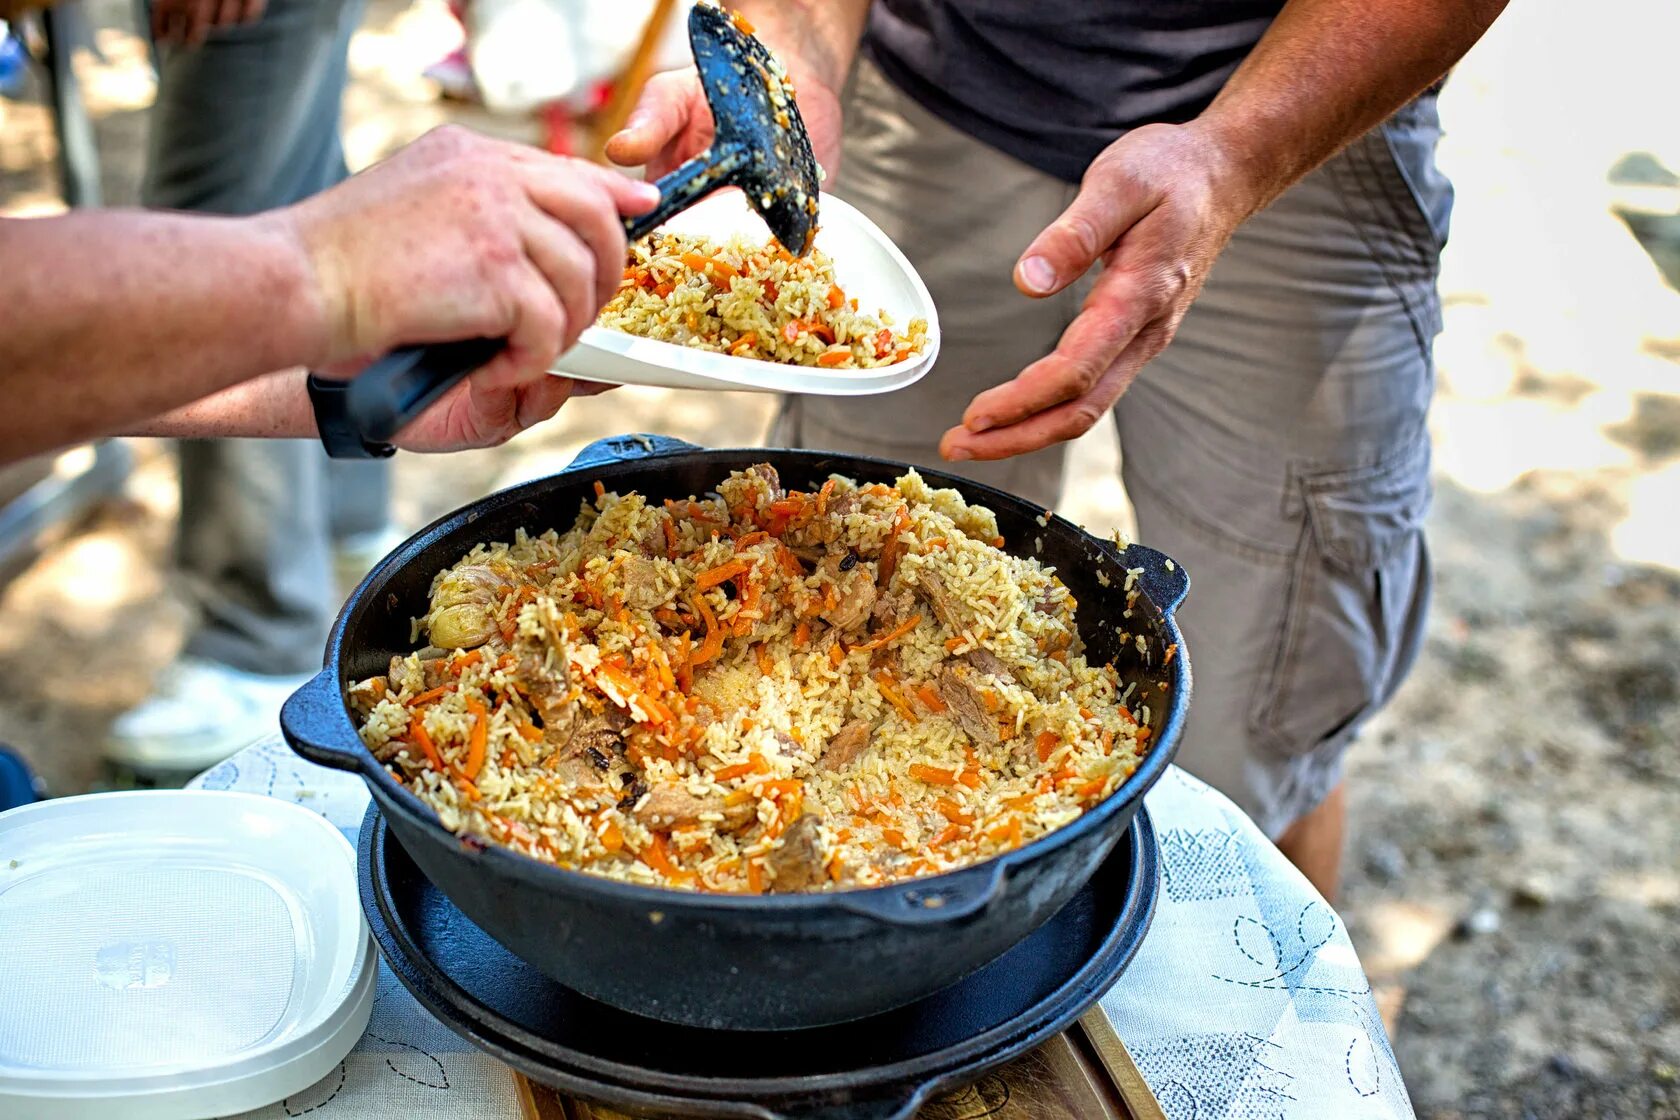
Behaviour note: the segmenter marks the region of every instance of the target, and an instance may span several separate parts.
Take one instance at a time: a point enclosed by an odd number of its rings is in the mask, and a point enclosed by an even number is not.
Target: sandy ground
[[[1443,278],[1448,327],[1438,346],[1437,499],[1430,530],[1440,581],[1426,651],[1412,679],[1351,758],[1353,833],[1343,910],[1380,995],[1419,1114],[1426,1117],[1680,1117],[1680,486],[1680,293],[1680,191],[1652,167],[1680,168],[1669,82],[1680,9],[1624,0],[1583,8],[1541,0],[1514,9],[1457,71],[1443,99],[1443,161],[1460,192]],[[171,462],[161,447],[144,443],[126,498],[43,546],[0,592],[0,737],[26,749],[62,794],[105,783],[94,748],[105,721],[138,698],[178,646],[186,623],[163,563],[176,503]],[[765,399],[634,390],[569,406],[556,421],[495,452],[399,461],[399,517],[410,527],[506,483],[555,469],[592,438],[627,429],[659,431],[714,445],[756,441],[769,414]],[[353,163],[364,163],[448,116],[418,70],[451,44],[448,20],[426,4],[376,3],[354,46],[346,135]],[[115,3],[100,19],[105,62],[83,58],[102,148],[108,200],[133,200],[151,87],[140,46]],[[0,102],[0,213],[40,213],[56,208],[46,117],[28,98]],[[1098,531],[1128,521],[1111,434],[1102,431],[1078,443],[1064,511]],[[474,122],[521,136],[528,126],[469,115]]]

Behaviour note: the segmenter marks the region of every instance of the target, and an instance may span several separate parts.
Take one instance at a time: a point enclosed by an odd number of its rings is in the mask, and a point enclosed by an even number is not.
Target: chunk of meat
[[[613,759],[622,755],[625,748],[623,733],[624,727],[603,716],[591,715],[573,719],[564,727],[549,727],[545,729],[545,742],[557,744],[559,753],[563,757],[588,756],[592,761],[596,761],[598,769],[605,770]]]
[[[910,617],[914,612],[914,602],[912,597],[905,593],[881,592],[871,613],[876,629],[889,630]]]
[[[594,761],[585,755],[581,754],[553,760],[546,765],[559,781],[570,787],[569,791],[572,796],[596,800],[611,799],[612,795],[605,770],[595,765]]]
[[[820,617],[838,630],[844,632],[852,631],[867,623],[877,600],[877,591],[874,576],[854,553],[830,553],[824,560],[819,570],[825,581],[834,585],[836,604],[833,608],[821,612]]]
[[[698,797],[681,784],[667,783],[653,787],[632,810],[632,815],[643,824],[656,829],[668,829],[698,823],[704,814],[719,813],[723,818],[721,829],[726,832],[735,831],[751,823],[757,816],[756,804],[752,801],[729,805],[721,795]]]
[[[772,874],[771,889],[780,893],[796,892],[809,889],[824,881],[825,861],[821,843],[822,817],[808,813],[794,821],[783,835],[781,844],[766,856],[766,867]]]
[[[676,590],[676,581],[664,579],[664,570],[660,561],[632,555],[618,563],[617,574],[623,590],[625,605],[636,610],[652,610],[669,602]]]
[[[433,658],[422,659],[415,665],[403,656],[394,656],[389,664],[387,677],[390,685],[396,692],[406,689],[412,693],[420,693],[440,686],[449,679],[447,662],[441,655]]]
[[[937,619],[954,632],[961,633],[966,624],[954,598],[947,589],[942,578],[936,573],[925,568],[916,575],[916,590],[928,604]]]
[[[369,716],[374,708],[389,692],[386,676],[376,676],[367,680],[355,683],[349,688],[347,696],[352,708],[364,720]]]
[[[749,467],[746,472],[749,476],[755,476],[763,482],[769,494],[773,499],[785,496],[779,478],[779,472],[771,465],[767,463],[760,463]]]
[[[731,510],[738,511],[743,507],[760,509],[784,496],[778,474],[774,468],[767,464],[758,464],[721,481],[717,490]]]
[[[667,513],[652,518],[648,528],[637,542],[639,551],[644,558],[667,557],[669,545],[664,529],[665,524],[672,520]]]
[[[977,747],[994,747],[1000,740],[998,724],[982,699],[980,675],[972,666],[961,662],[947,665],[938,678],[937,686],[939,694],[946,704],[950,716]]]
[[[992,677],[1002,683],[1011,684],[1015,681],[1014,675],[1002,661],[989,651],[983,648],[977,647],[963,654],[963,660],[985,675]]]
[[[840,771],[868,747],[873,731],[873,724],[867,720],[854,720],[843,725],[828,741],[823,751],[820,761],[822,768],[831,771]]]

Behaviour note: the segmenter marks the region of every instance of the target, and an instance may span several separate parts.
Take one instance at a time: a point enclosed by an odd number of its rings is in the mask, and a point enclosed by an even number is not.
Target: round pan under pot
[[[777,1032],[715,1031],[658,1022],[599,1004],[552,981],[473,925],[415,866],[375,807],[365,818],[358,849],[362,903],[378,944],[395,975],[427,1009],[483,1050],[542,1084],[640,1116],[749,1117],[761,1120],[896,1120],[913,1116],[921,1105],[1023,1054],[1065,1028],[1113,985],[1147,931],[1159,889],[1157,844],[1147,813],[1141,811],[1089,882],[1039,930],[967,979],[891,1012],[836,1026]]]
[[[425,613],[432,577],[478,544],[568,524],[597,481],[612,491],[637,491],[653,501],[706,493],[732,471],[769,462],[789,488],[815,489],[831,474],[889,483],[909,469],[905,464],[825,452],[778,449],[702,450],[657,436],[626,436],[591,445],[569,469],[474,502],[416,534],[375,568],[346,604],[329,639],[324,671],[286,702],[281,728],[296,751],[315,762],[361,773],[395,836],[425,876],[483,931],[555,981],[617,1007],[669,1022],[728,1029],[797,1029],[863,1018],[922,999],[994,960],[1048,920],[1087,882],[1125,832],[1144,795],[1169,765],[1187,711],[1191,671],[1172,613],[1188,589],[1187,575],[1165,555],[1136,545],[1121,549],[1022,499],[939,471],[921,471],[931,486],[956,488],[968,502],[992,508],[1010,549],[1053,566],[1078,602],[1079,628],[1093,662],[1112,662],[1149,711],[1152,747],[1139,767],[1112,795],[1054,833],[1006,854],[944,874],[866,889],[755,896],[708,894],[635,885],[559,868],[506,849],[460,839],[371,755],[356,733],[345,697],[349,683],[386,671],[391,656],[410,652],[410,619]]]

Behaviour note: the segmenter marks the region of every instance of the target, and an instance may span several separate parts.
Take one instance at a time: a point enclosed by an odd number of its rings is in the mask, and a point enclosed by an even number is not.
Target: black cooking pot
[[[696,1026],[732,1029],[788,1029],[831,1024],[882,1012],[928,995],[993,960],[1052,916],[1091,876],[1127,828],[1144,794],[1167,768],[1188,709],[1191,670],[1172,612],[1189,588],[1187,574],[1159,552],[1134,545],[1123,551],[1020,499],[983,485],[925,469],[922,476],[994,511],[1010,551],[1052,564],[1078,602],[1078,626],[1093,662],[1113,660],[1123,682],[1137,683],[1133,699],[1149,706],[1152,748],[1139,768],[1112,795],[1067,826],[1013,852],[946,874],[874,888],[806,894],[724,895],[652,888],[561,869],[502,848],[464,840],[442,827],[434,811],[392,777],[359,741],[345,697],[349,683],[386,672],[391,656],[411,651],[411,618],[426,614],[432,577],[478,544],[569,525],[599,479],[609,490],[680,499],[710,491],[730,472],[768,461],[788,488],[815,489],[833,472],[864,482],[891,482],[906,470],[903,464],[824,452],[780,449],[705,450],[658,436],[625,436],[592,444],[563,473],[491,495],[430,525],[383,560],[349,599],[329,637],[324,670],[289,699],[281,714],[282,731],[294,750],[314,762],[361,773],[396,837],[422,871],[477,925],[523,959],[569,988],[638,1014]],[[1129,615],[1125,589],[1130,569],[1139,569]]]

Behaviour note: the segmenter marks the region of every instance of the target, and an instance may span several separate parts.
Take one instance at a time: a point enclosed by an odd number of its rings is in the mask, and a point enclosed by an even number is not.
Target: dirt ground
[[[1349,878],[1341,907],[1380,995],[1419,1114],[1425,1117],[1680,1117],[1680,541],[1680,183],[1680,147],[1669,84],[1680,9],[1627,0],[1595,5],[1590,22],[1563,0],[1517,5],[1456,72],[1443,99],[1443,164],[1458,185],[1458,202],[1443,275],[1447,328],[1438,346],[1437,498],[1429,529],[1439,580],[1426,651],[1409,683],[1352,754]],[[176,501],[167,451],[145,442],[124,499],[44,545],[0,590],[0,737],[32,755],[60,794],[101,785],[96,746],[105,722],[141,695],[178,646],[188,619],[171,592],[165,558]],[[560,467],[588,440],[627,429],[664,432],[714,445],[757,441],[769,413],[766,399],[633,390],[569,406],[556,421],[498,451],[399,462],[399,518],[411,527],[496,487]],[[418,71],[451,44],[441,4],[376,3],[354,45],[346,140],[353,164],[364,163],[448,116]],[[151,84],[120,4],[99,9],[104,62],[83,58],[112,203],[134,199]],[[0,102],[0,214],[56,209],[47,118],[28,97]],[[1080,440],[1064,511],[1098,531],[1128,521],[1111,434]],[[467,117],[505,133],[531,135],[528,124]]]

